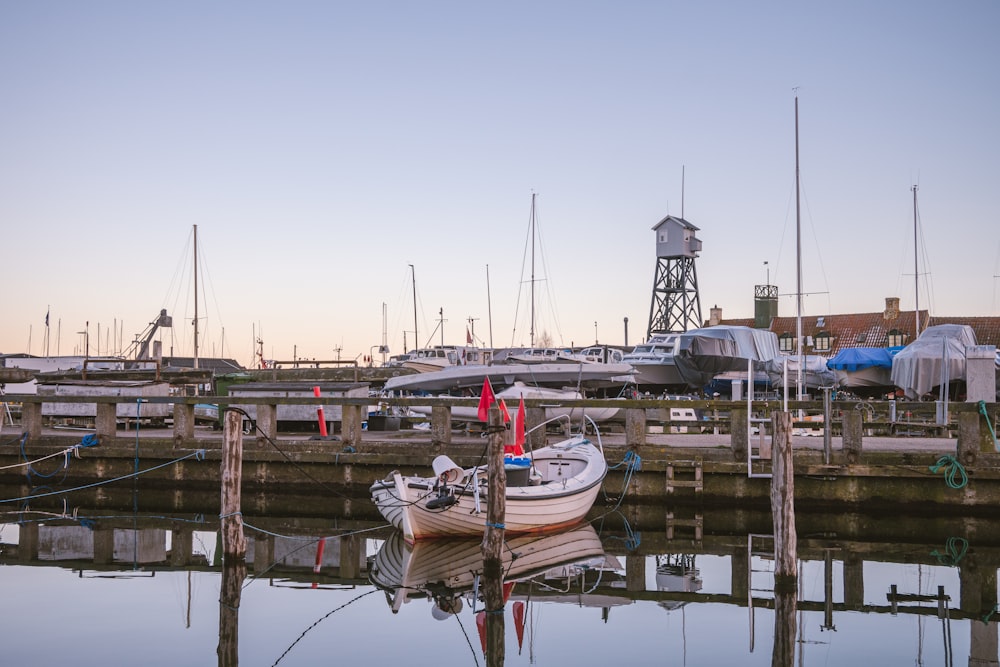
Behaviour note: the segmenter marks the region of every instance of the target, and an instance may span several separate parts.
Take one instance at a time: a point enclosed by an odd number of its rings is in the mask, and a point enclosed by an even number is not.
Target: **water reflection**
[[[478,540],[435,541],[408,546],[358,499],[348,510],[325,515],[315,506],[292,513],[244,515],[248,539],[247,568],[225,567],[217,561],[218,520],[210,513],[129,513],[131,498],[119,508],[41,508],[10,514],[0,530],[0,582],[20,611],[5,621],[0,653],[8,664],[37,664],[37,646],[46,646],[46,664],[88,657],[90,664],[142,661],[146,664],[306,665],[326,661],[371,659],[375,648],[379,663],[402,660],[448,665],[499,664],[487,650],[491,618],[498,621],[503,664],[613,664],[626,654],[633,664],[855,665],[860,664],[997,664],[997,568],[1000,563],[1000,520],[978,517],[936,519],[850,515],[797,515],[799,574],[796,591],[775,591],[767,514],[693,508],[624,507],[623,512],[556,534],[508,539],[497,578],[487,577]],[[53,627],[71,626],[81,631],[67,649],[46,639]],[[491,583],[499,585],[500,604],[487,604],[484,594]]]

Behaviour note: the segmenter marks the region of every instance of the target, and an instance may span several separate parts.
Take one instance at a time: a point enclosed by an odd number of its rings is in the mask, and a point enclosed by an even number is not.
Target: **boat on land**
[[[892,362],[893,357],[901,348],[856,347],[842,349],[826,363],[834,373],[838,387],[861,396],[877,396],[893,390],[894,386],[891,378]]]
[[[640,388],[647,387],[667,389],[685,387],[686,383],[681,376],[674,360],[674,354],[680,333],[659,333],[651,336],[645,343],[635,346],[632,351],[622,356],[622,362],[630,364],[634,368],[636,381]]]
[[[507,536],[541,532],[574,525],[583,519],[597,498],[608,469],[599,434],[594,425],[597,444],[581,433],[529,452],[522,458],[527,459],[524,465],[505,465],[507,476],[504,525]],[[370,487],[371,496],[380,513],[410,542],[431,538],[483,535],[486,527],[488,466],[461,469],[448,456],[440,455],[432,463],[433,476],[404,475],[396,470]]]
[[[417,599],[425,599],[432,603],[432,614],[437,618],[445,618],[462,610],[466,600],[477,592],[476,585],[484,573],[481,540],[462,538],[407,542],[402,533],[396,530],[383,544],[374,558],[369,575],[371,583],[384,591],[393,613],[398,613],[403,605]],[[599,535],[591,525],[584,523],[561,530],[539,534],[515,536],[507,539],[501,555],[504,583],[509,584],[543,575],[558,567],[607,560]]]
[[[892,359],[891,382],[902,391],[909,400],[920,400],[942,385],[957,388],[966,381],[966,348],[978,346],[976,336],[971,326],[955,324],[941,324],[928,327],[912,342],[897,353]]]
[[[781,388],[787,383],[796,384],[800,366],[802,367],[801,379],[803,388],[809,390],[816,390],[826,387],[834,387],[837,383],[837,377],[833,370],[829,367],[827,358],[820,355],[782,355],[764,362],[764,369],[772,388]]]
[[[689,386],[700,389],[710,384],[715,377],[727,373],[742,373],[744,378],[751,365],[755,372],[763,373],[764,363],[780,355],[777,334],[767,330],[731,325],[718,325],[688,331],[679,335],[674,360],[681,377]]]
[[[484,379],[488,378],[494,387],[511,385],[519,381],[529,385],[560,388],[573,387],[580,389],[608,389],[634,383],[633,367],[626,363],[576,363],[563,362],[550,364],[473,364],[452,366],[436,371],[391,377],[385,382],[384,390],[388,392],[424,392],[439,393],[466,389],[477,390],[482,387]]]
[[[527,385],[517,380],[515,383],[495,393],[496,397],[504,400],[510,411],[512,420],[515,417],[520,399],[543,399],[549,402],[544,406],[545,414],[544,421],[550,421],[564,417],[573,423],[579,423],[588,418],[596,422],[603,422],[617,416],[621,408],[586,408],[560,405],[559,401],[583,399],[585,395],[574,389],[562,389]],[[451,407],[452,421],[478,421],[478,407],[455,405]],[[432,408],[427,406],[411,406],[411,411],[421,414],[431,415]]]

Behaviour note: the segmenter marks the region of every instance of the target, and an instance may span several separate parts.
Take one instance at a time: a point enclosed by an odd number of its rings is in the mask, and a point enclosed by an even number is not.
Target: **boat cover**
[[[843,349],[826,363],[830,369],[844,371],[856,371],[873,367],[891,369],[894,352],[902,348],[885,348],[858,347]]]
[[[833,387],[838,383],[834,371],[830,369],[826,358],[818,355],[804,355],[804,360],[802,378],[803,386],[810,388]],[[764,369],[772,385],[776,387],[784,386],[784,367],[787,362],[788,380],[790,387],[796,384],[800,358],[796,355],[782,355],[766,361],[764,365]]]
[[[909,400],[917,400],[944,382],[962,381],[966,380],[966,347],[977,345],[976,337],[973,329],[969,325],[943,324],[929,327],[914,340],[893,357],[891,376],[893,384],[901,389]]]
[[[714,376],[729,371],[747,371],[748,361],[754,361],[755,369],[780,354],[777,336],[771,331],[741,326],[719,325],[689,331],[681,334],[674,357],[675,363],[683,380],[693,387],[699,388],[709,384]]]

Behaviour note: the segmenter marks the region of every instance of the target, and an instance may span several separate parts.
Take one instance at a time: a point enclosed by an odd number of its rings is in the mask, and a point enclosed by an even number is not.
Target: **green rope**
[[[956,566],[966,554],[968,549],[968,542],[964,538],[958,537],[949,537],[946,542],[945,553],[941,553],[936,550],[932,551],[930,555],[935,556],[940,564],[946,566]]]
[[[1000,452],[1000,446],[998,443],[996,433],[994,427],[991,422],[988,414],[985,401],[981,400],[978,404],[979,413],[985,418],[996,450]]]
[[[929,467],[932,473],[937,473],[943,469],[945,480],[949,487],[955,489],[959,489],[965,487],[968,482],[968,476],[964,468],[960,462],[952,456],[948,455],[940,457],[935,465]]]

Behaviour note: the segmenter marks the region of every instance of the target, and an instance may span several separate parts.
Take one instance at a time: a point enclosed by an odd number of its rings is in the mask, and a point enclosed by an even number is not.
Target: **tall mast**
[[[487,299],[489,326],[490,344],[490,348],[493,348],[493,338],[492,323],[491,302],[490,287],[489,272],[489,268],[487,263],[486,268]]]
[[[535,346],[535,244],[535,199],[536,195],[533,191],[531,201],[530,222],[531,244],[531,277],[530,281],[531,293],[531,312],[530,343],[531,348]]]
[[[919,296],[918,248],[917,209],[917,185],[912,185],[913,199],[914,235],[914,266],[915,288],[915,339],[920,333]]]
[[[193,231],[194,269],[193,273],[194,279],[194,349],[193,368],[199,369],[198,354],[199,333],[198,326],[198,260],[197,237],[197,225],[193,225]]]
[[[797,399],[802,401],[802,380],[804,361],[802,326],[802,280],[801,247],[800,200],[799,144],[798,98],[796,94],[795,101],[795,176],[796,198],[796,267],[797,277],[796,286],[796,304],[797,308],[796,335],[798,356],[797,389]]]
[[[415,349],[420,347],[417,326],[417,307],[415,281],[415,269],[413,264],[410,263],[413,295],[414,315],[414,341]]]

